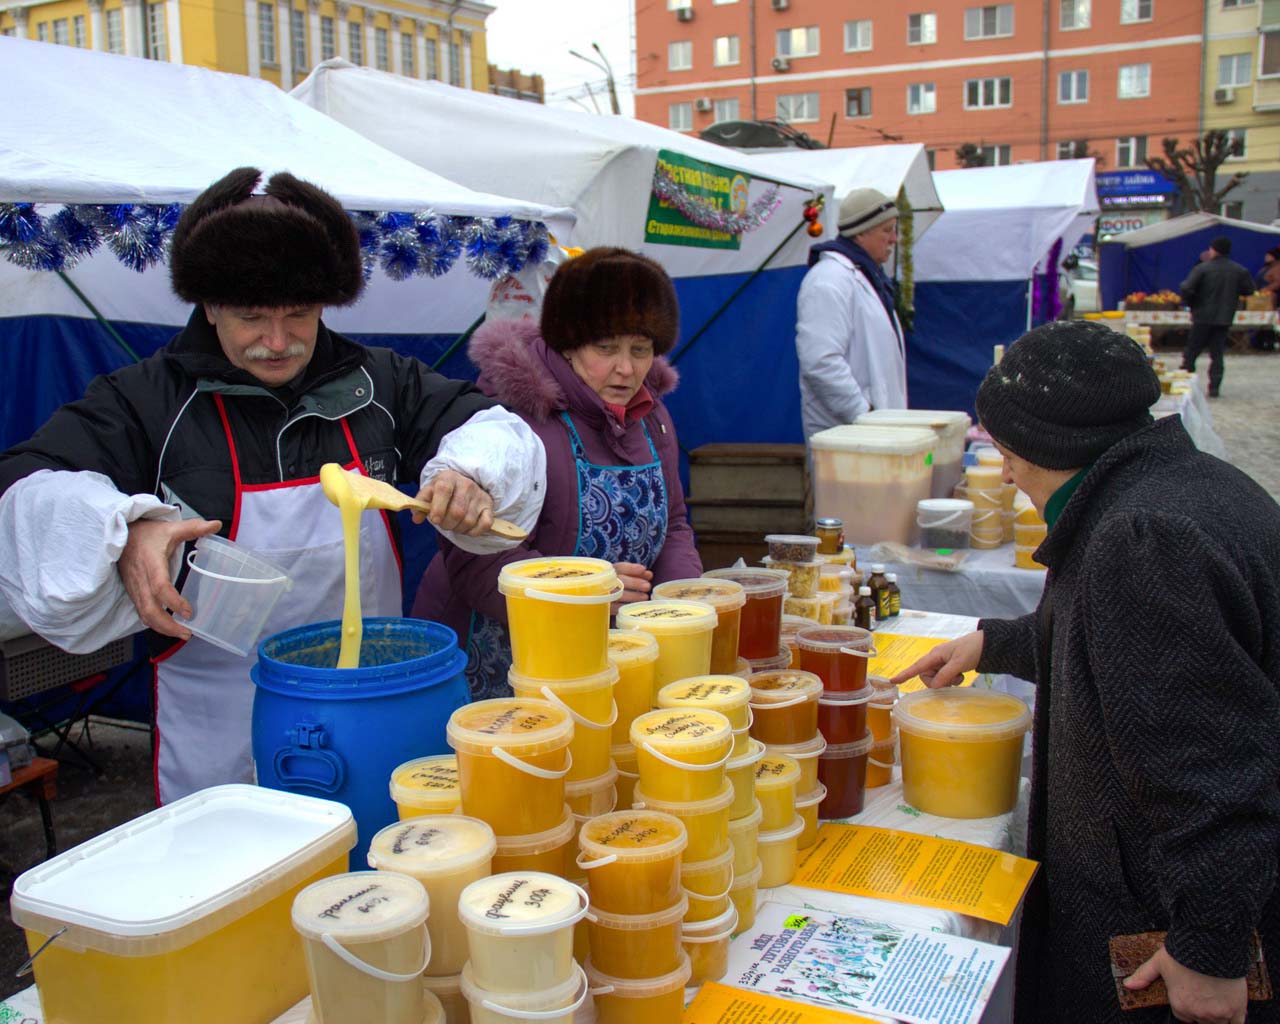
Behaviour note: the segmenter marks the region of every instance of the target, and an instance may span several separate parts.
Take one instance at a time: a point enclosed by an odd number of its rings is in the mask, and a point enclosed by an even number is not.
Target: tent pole
[[[486,318],[486,314],[482,313],[445,351],[440,357],[431,364],[431,369],[436,371],[461,347],[465,344]]]
[[[64,271],[56,270],[57,275],[67,286],[80,301],[93,315],[99,323],[122,349],[136,362],[141,361],[141,357],[137,353],[105,318],[81,290],[75,285]]]

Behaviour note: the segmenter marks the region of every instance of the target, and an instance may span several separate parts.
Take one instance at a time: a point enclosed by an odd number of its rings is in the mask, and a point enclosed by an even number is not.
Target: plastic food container
[[[498,836],[491,869],[495,874],[519,871],[535,871],[567,877],[573,865],[575,840],[579,822],[567,804],[563,809],[561,821],[552,828],[538,833],[516,836]]]
[[[433,814],[450,814],[460,805],[456,755],[444,754],[410,760],[394,769],[390,782],[391,795],[401,819]]]
[[[1034,560],[1034,555],[1038,547],[1024,547],[1020,545],[1015,545],[1015,554],[1014,563],[1017,568],[1033,570],[1044,570],[1048,567]]]
[[[818,623],[821,603],[817,596],[807,597],[800,597],[789,594],[784,598],[783,606],[784,614],[803,618],[813,623]]]
[[[797,796],[795,803],[796,812],[802,820],[804,828],[797,842],[798,850],[804,850],[815,844],[818,825],[818,816],[819,806],[826,795],[826,787],[819,783],[816,789],[808,793]]]
[[[654,600],[696,601],[711,605],[717,612],[717,622],[713,634],[709,672],[713,674],[729,674],[733,673],[738,653],[742,611],[746,601],[745,593],[741,585],[731,580],[696,578],[665,582],[654,587],[651,595]]]
[[[717,711],[729,719],[733,735],[733,758],[743,754],[748,749],[751,712],[749,707],[751,688],[747,682],[734,675],[708,675],[682,680],[668,684],[659,692],[657,702],[658,708],[699,707]]]
[[[872,635],[868,630],[850,626],[811,627],[797,633],[797,643],[800,649],[801,669],[817,676],[826,690],[837,692],[861,691],[866,684],[868,661],[877,654]]]
[[[922,548],[937,549],[968,549],[974,506],[973,502],[966,499],[939,498],[922,499],[917,506],[917,524],[920,530],[920,543]]]
[[[603,815],[585,822],[577,839],[581,852],[576,862],[586,873],[593,907],[611,914],[635,915],[652,914],[669,908],[681,898],[680,859],[689,842],[684,824],[675,817],[649,809],[635,809]]]
[[[461,990],[469,1006],[470,1024],[510,1024],[521,1021],[538,1021],[542,1024],[573,1024],[575,1012],[584,1002],[588,992],[585,972],[575,964],[572,977],[568,981],[544,990],[531,992],[491,992],[477,985],[470,965],[464,968],[460,978]]]
[[[757,674],[781,671],[786,669],[790,666],[791,658],[789,649],[783,646],[772,658],[756,659],[748,661],[750,672],[748,678],[749,679]]]
[[[200,537],[186,559],[190,568],[181,594],[192,606],[193,618],[181,620],[196,636],[224,649],[245,657],[255,650],[268,619],[277,602],[293,585],[283,570],[242,546],[214,535]]]
[[[765,745],[759,741],[752,739],[748,741],[748,750],[743,754],[731,757],[726,770],[726,776],[733,788],[734,797],[729,814],[730,820],[749,815],[756,805],[755,786],[755,771],[757,765],[765,753]]]
[[[734,868],[735,876],[746,874],[758,864],[758,835],[760,823],[762,819],[762,812],[757,802],[751,814],[743,818],[731,820],[728,825],[729,840],[734,856]]]
[[[899,696],[899,688],[883,677],[868,677],[868,681],[873,688],[873,694],[867,706],[867,723],[878,743],[887,738],[893,730],[891,719],[892,709]]]
[[[565,801],[564,779],[571,766],[570,744],[574,731],[574,720],[565,709],[543,700],[500,698],[467,704],[451,713],[445,735],[457,754],[462,808],[465,814],[485,820],[498,836],[525,835],[546,831],[560,822]]]
[[[753,720],[751,735],[769,746],[811,742],[817,733],[818,701],[822,694],[822,680],[813,673],[789,669],[755,674],[751,679]]]
[[[205,789],[113,829],[24,872],[13,884],[10,913],[15,924],[25,929],[28,947],[34,954],[56,931],[67,929],[34,958],[33,967],[45,1021],[101,1021],[105,1006],[119,1019],[142,1024],[169,1024],[174,1006],[182,1006],[182,1020],[210,1024],[224,1020],[228,1004],[249,1019],[271,1020],[308,995],[308,983],[302,948],[290,922],[295,895],[310,882],[343,872],[357,835],[350,809],[335,802],[245,785],[228,785]],[[253,842],[228,843],[227,836],[254,836]]]
[[[768,546],[768,557],[777,561],[796,563],[813,563],[816,559],[820,541],[817,536],[785,534],[771,534],[764,537],[765,542]]]
[[[571,764],[565,779],[569,782],[598,778],[608,770],[612,731],[618,713],[614,700],[614,688],[621,674],[615,665],[609,664],[603,671],[590,676],[569,680],[547,680],[530,677],[511,669],[508,678],[515,697],[522,700],[541,699],[562,707],[574,721],[574,730],[570,745]]]
[[[708,799],[721,791],[725,780],[725,768],[733,747],[732,727],[728,719],[718,712],[700,708],[668,708],[647,712],[632,723],[631,741],[636,750],[641,787],[653,798],[674,801],[694,801]]]
[[[965,467],[965,484],[969,499],[973,501],[974,491],[982,493],[981,501],[985,503],[989,494],[995,494],[996,504],[987,507],[1002,508],[1003,500],[1000,493],[1003,486],[1003,470],[1001,464],[988,464],[980,462],[976,465]],[[984,507],[978,501],[974,501],[975,508]]]
[[[432,975],[457,975],[467,959],[466,933],[458,918],[456,909],[462,890],[471,883],[491,874],[496,842],[492,830],[484,821],[460,815],[438,815],[418,818],[388,826],[373,836],[367,857],[369,866],[382,872],[394,872],[415,879],[426,891],[432,910],[427,926],[431,941],[431,957],[427,969]]]
[[[827,740],[819,734],[810,740],[801,743],[780,745],[770,745],[765,748],[771,754],[784,755],[797,762],[801,773],[797,785],[797,793],[809,793],[818,786],[818,759],[827,746]]]
[[[836,603],[832,609],[831,624],[839,626],[849,625],[852,621],[853,617],[853,605],[850,600],[845,599]]]
[[[784,755],[769,754],[761,758],[755,768],[755,794],[762,810],[761,830],[767,831],[785,828],[795,817],[796,787],[800,777],[800,767],[795,761]]]
[[[655,666],[654,685],[651,702],[656,704],[657,692],[669,682],[709,673],[713,636],[718,620],[716,610],[708,604],[691,601],[650,601],[627,604],[619,609],[616,618],[618,629],[640,629],[653,635],[658,642],[659,656]]]
[[[603,671],[607,665],[607,636],[611,604],[623,591],[612,564],[599,558],[565,557],[527,559],[506,564],[499,574],[498,589],[506,598],[512,653],[512,667],[522,674],[544,679],[577,679]]]
[[[616,790],[617,796],[615,810],[626,810],[632,806],[634,789],[639,779],[637,756],[634,746],[629,743],[615,744],[611,749],[611,756],[617,771]]]
[[[730,893],[731,901],[738,912],[738,931],[742,932],[752,927],[755,917],[757,895],[763,871],[762,864],[758,862],[747,874],[735,875],[734,883]]]
[[[469,958],[467,969],[476,986],[493,993],[527,993],[555,988],[568,983],[574,975],[573,942],[574,925],[587,913],[587,895],[580,887],[557,876],[538,872],[514,872],[495,875],[473,882],[462,891],[457,912],[467,931]]]
[[[799,616],[784,614],[782,618],[780,637],[781,645],[790,651],[790,658],[788,664],[780,667],[787,668],[800,668],[800,659],[798,643],[796,638],[799,630],[812,626],[812,621]]]
[[[383,1024],[422,1024],[426,1013],[426,993],[421,977],[433,952],[425,926],[429,910],[428,894],[417,880],[394,872],[352,872],[313,883],[298,894],[292,906],[293,925],[302,939],[312,1000],[312,1014],[317,1024],[337,1024],[355,1019]]]
[[[651,709],[654,690],[654,678],[659,651],[656,639],[649,633],[639,630],[610,629],[608,636],[608,658],[618,668],[619,677],[614,687],[614,698],[617,708],[617,716],[612,729],[611,738],[614,745],[628,743],[630,724],[636,717]]]
[[[711,798],[687,802],[663,800],[649,796],[642,785],[636,787],[634,794],[635,807],[653,810],[672,816],[683,822],[689,841],[683,855],[684,861],[700,861],[720,856],[728,846],[727,832],[730,810],[734,800],[733,786],[726,780],[721,791]]]
[[[1021,546],[1030,547],[1037,547],[1046,540],[1048,527],[1043,522],[1029,525],[1017,522],[1015,517],[1014,530],[1014,541]]]
[[[681,871],[682,884],[688,903],[688,910],[684,917],[685,922],[695,922],[708,920],[724,913],[729,906],[729,893],[733,878],[734,849],[728,848],[720,856],[704,861],[683,863]]]
[[[819,702],[818,717],[818,729],[830,745],[839,745],[851,743],[861,739],[867,729],[869,706],[875,692],[869,685],[860,690],[853,692],[841,692],[825,691]]]
[[[704,574],[705,578],[733,580],[743,587],[746,599],[742,612],[738,654],[750,660],[774,657],[778,650],[783,595],[786,589],[786,574],[766,569],[748,568],[714,569]]]
[[[682,922],[689,906],[688,901],[682,898],[671,907],[646,915],[615,915],[592,906],[586,917],[591,961],[599,969],[617,978],[630,979],[644,979],[668,974],[679,967],[682,957],[680,937]]]
[[[739,655],[736,662],[733,674],[744,679],[749,679],[752,673],[750,662]]]
[[[614,810],[617,800],[616,794],[617,768],[610,759],[608,771],[596,778],[566,783],[566,800],[575,817],[579,819],[594,817]]]
[[[789,884],[794,876],[798,865],[798,840],[804,829],[804,821],[797,815],[789,825],[781,829],[772,831],[760,830],[758,838],[759,855],[762,871],[759,883],[760,888],[769,888]]]
[[[825,820],[838,820],[854,816],[862,811],[865,800],[866,762],[875,740],[868,730],[862,739],[856,742],[837,746],[829,745],[819,759],[819,780],[827,788],[827,793],[819,808],[819,817]]]
[[[698,986],[707,981],[718,981],[727,973],[728,967],[730,940],[738,926],[737,908],[726,897],[726,909],[714,918],[696,922],[686,922],[682,930],[681,941],[691,964],[690,985]]]
[[[845,565],[823,562],[820,568],[819,575],[819,592],[839,592],[851,587],[854,572]]]
[[[795,562],[776,559],[766,556],[762,562],[769,569],[786,573],[788,578],[787,588],[789,596],[797,598],[813,598],[818,592],[818,588],[820,569],[823,563],[816,561]],[[784,601],[784,614],[786,610]]]
[[[459,975],[434,977],[429,975],[423,977],[423,983],[426,991],[435,997],[441,1005],[443,1015],[441,1024],[470,1024],[470,1008],[462,990],[460,973]]]
[[[1003,527],[1000,510],[975,510],[970,536],[971,547],[978,549],[989,550],[1000,546],[1003,542]]]
[[[833,620],[835,606],[841,600],[841,595],[834,592],[826,592],[817,594],[818,608],[817,622],[823,625],[831,625]]]
[[[885,427],[912,428],[929,428],[935,433],[932,463],[931,494],[936,497],[947,497],[963,474],[963,463],[967,434],[973,423],[967,413],[947,410],[884,409],[870,411],[857,417],[855,424]]]
[[[1024,736],[1031,723],[1031,712],[1020,699],[1000,692],[967,688],[917,691],[903,696],[893,710],[893,719],[900,733],[904,798],[909,804],[925,812],[953,818],[986,818],[1009,812],[1017,802]]]
[[[875,741],[868,756],[866,771],[866,788],[870,789],[888,785],[892,780],[892,770],[896,760],[896,751],[898,740],[897,730],[893,730],[885,739]]]
[[[681,1020],[684,1007],[684,990],[691,976],[691,968],[687,957],[682,952],[682,963],[678,969],[666,975],[648,979],[621,979],[603,973],[590,962],[585,965],[590,991],[593,997],[598,1024],[654,1024],[658,1022],[675,1022]]]

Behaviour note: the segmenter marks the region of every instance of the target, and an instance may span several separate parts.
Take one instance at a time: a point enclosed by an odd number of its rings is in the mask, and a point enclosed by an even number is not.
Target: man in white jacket
[[[840,203],[837,239],[812,247],[809,268],[798,295],[796,347],[799,361],[803,427],[806,439],[828,427],[852,423],[859,415],[870,410],[907,408],[904,338],[894,308],[893,286],[881,265],[888,260],[897,238],[897,209],[894,200],[872,187],[851,191]]]

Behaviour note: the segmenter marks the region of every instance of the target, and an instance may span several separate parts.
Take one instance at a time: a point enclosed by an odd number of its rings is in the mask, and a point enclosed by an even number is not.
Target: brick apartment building
[[[924,143],[937,170],[957,166],[956,148],[968,142],[981,148],[988,164],[1096,155],[1100,171],[1138,166],[1169,135],[1189,141],[1200,129],[1206,3],[1197,0],[1015,0],[1009,3],[977,4],[970,0],[913,0],[877,3],[806,0],[636,0],[637,118],[695,134],[722,120],[780,118],[832,147],[857,146],[899,141]],[[1206,0],[1213,6],[1252,6],[1254,0]]]

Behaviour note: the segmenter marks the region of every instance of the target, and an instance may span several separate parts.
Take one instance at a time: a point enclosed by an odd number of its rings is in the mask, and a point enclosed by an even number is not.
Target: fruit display
[[[1140,291],[1133,292],[1126,296],[1124,302],[1124,309],[1175,309],[1182,306],[1182,299],[1179,293],[1165,289],[1158,292],[1150,294]]]

